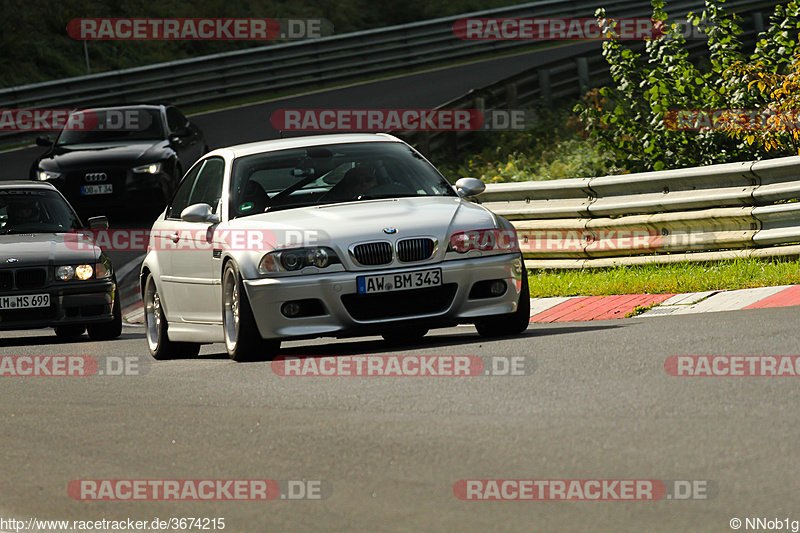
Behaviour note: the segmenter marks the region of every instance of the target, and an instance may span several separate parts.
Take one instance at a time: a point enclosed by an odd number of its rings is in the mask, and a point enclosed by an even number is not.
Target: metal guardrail
[[[800,198],[800,155],[769,160],[715,165],[685,169],[593,178],[493,184],[476,200],[494,212],[511,220],[518,232],[521,247],[528,268],[582,268],[695,260],[703,261],[752,256],[799,256],[800,249],[800,202],[794,201]]]
[[[595,0],[587,2],[568,0],[541,0],[523,4],[384,28],[278,44],[141,67],[70,78],[0,90],[0,107],[70,106],[95,105],[103,100],[126,101],[168,100],[179,105],[201,104],[240,97],[269,95],[290,90],[308,90],[329,84],[400,72],[492,53],[503,52],[531,46],[532,42],[521,40],[472,41],[457,39],[452,28],[457,20],[467,17],[592,17],[597,8],[604,7],[615,16],[647,16],[651,10],[635,0]],[[700,0],[684,0],[681,5],[702,7]]]

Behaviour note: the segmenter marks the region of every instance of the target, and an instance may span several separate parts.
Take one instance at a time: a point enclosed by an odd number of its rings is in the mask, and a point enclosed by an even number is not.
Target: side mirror
[[[108,230],[109,226],[108,220],[106,216],[95,216],[97,217],[92,217],[87,220],[87,224],[89,229],[96,230]]]
[[[181,218],[183,221],[190,222],[209,223],[216,224],[220,222],[219,216],[213,213],[213,209],[209,204],[203,203],[199,203],[186,207],[181,213]]]
[[[193,135],[192,130],[186,126],[178,128],[172,133],[170,137],[174,139],[178,139],[190,137]]]
[[[476,196],[484,192],[486,187],[484,183],[480,180],[475,178],[466,178],[466,177],[458,180],[455,185],[458,194],[461,198]]]
[[[49,147],[52,145],[52,141],[49,136],[43,135],[42,136],[38,136],[36,139],[36,145],[39,146],[45,147]]]

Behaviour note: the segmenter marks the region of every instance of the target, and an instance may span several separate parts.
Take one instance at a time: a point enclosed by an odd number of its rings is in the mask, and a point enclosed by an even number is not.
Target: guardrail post
[[[760,12],[754,12],[753,15],[753,24],[756,36],[757,36],[764,31],[764,25],[763,14]]]
[[[582,94],[589,90],[590,86],[590,80],[588,63],[588,59],[585,57],[580,57],[575,60],[577,65],[578,77],[580,92]]]
[[[509,109],[516,109],[518,105],[518,88],[516,83],[510,83],[505,86],[506,100],[508,110]]]
[[[552,105],[552,98],[550,81],[549,70],[547,69],[539,69],[537,73],[539,81],[539,86],[541,97],[544,103],[548,107]]]

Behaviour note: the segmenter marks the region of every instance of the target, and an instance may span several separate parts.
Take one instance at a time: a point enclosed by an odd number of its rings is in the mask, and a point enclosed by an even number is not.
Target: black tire
[[[122,329],[122,319],[121,304],[119,296],[118,287],[115,280],[114,302],[112,309],[113,318],[110,322],[88,325],[88,334],[91,340],[98,341],[104,341],[116,339],[121,335]]]
[[[201,346],[197,343],[177,342],[170,341],[168,337],[168,323],[164,314],[157,288],[152,275],[148,275],[143,296],[145,315],[145,330],[148,347],[153,358],[160,360],[194,357],[198,355]]]
[[[263,339],[260,335],[242,281],[238,268],[233,261],[229,261],[224,268],[222,279],[222,305],[223,327],[226,349],[230,358],[238,362],[264,361],[273,359],[277,354],[280,348],[280,341]]]
[[[522,273],[522,286],[518,303],[517,310],[513,313],[490,318],[475,323],[476,330],[482,337],[495,337],[515,335],[522,333],[527,329],[530,321],[530,297],[527,272],[523,262]]]
[[[86,326],[81,324],[70,324],[72,325],[55,326],[54,330],[57,337],[64,340],[73,340],[81,337],[86,330]]]
[[[428,333],[429,329],[419,326],[415,327],[406,327],[390,330],[382,333],[382,336],[385,341],[396,345],[405,345],[414,343],[419,341]]]

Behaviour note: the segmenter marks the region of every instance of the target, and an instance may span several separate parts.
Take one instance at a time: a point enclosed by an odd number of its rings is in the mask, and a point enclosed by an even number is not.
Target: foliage
[[[773,20],[764,38],[757,43],[756,51],[750,62],[740,61],[734,63],[725,73],[726,78],[731,79],[733,83],[746,84],[752,98],[763,112],[757,124],[752,124],[752,119],[743,116],[741,121],[748,120],[748,127],[738,129],[731,123],[725,130],[730,136],[744,140],[748,145],[755,144],[763,147],[769,152],[800,154],[800,127],[798,123],[800,106],[800,54],[794,32],[800,25],[800,5],[795,0],[786,6],[777,6]]]
[[[478,141],[470,149],[471,156],[455,163],[438,165],[445,176],[452,181],[464,176],[475,177],[489,183],[557,179],[577,177],[591,177],[621,172],[625,170],[608,164],[609,157],[598,148],[596,141],[585,138],[583,127],[569,110],[571,106],[537,111],[537,120],[534,128],[521,132],[505,131],[477,133]]]
[[[667,32],[663,37],[646,41],[643,52],[628,48],[612,39],[604,43],[603,54],[609,64],[614,84],[591,93],[575,108],[591,135],[611,157],[632,171],[658,170],[762,158],[770,148],[779,156],[794,153],[788,144],[756,143],[746,136],[716,124],[698,131],[683,131],[675,128],[674,110],[705,110],[758,109],[765,101],[745,80],[755,73],[746,69],[747,62],[738,37],[742,32],[737,15],[727,13],[722,7],[724,0],[706,0],[702,14],[689,13],[686,18],[693,27],[704,29],[708,68],[702,70],[688,59],[687,40],[676,24],[668,22],[664,0],[652,0],[653,20],[662,21]],[[766,69],[782,69],[792,56],[794,45],[789,38],[790,29],[797,27],[797,4],[795,0],[785,8],[778,6],[764,38],[759,43],[751,59]],[[598,10],[598,17],[605,18],[604,10]]]

